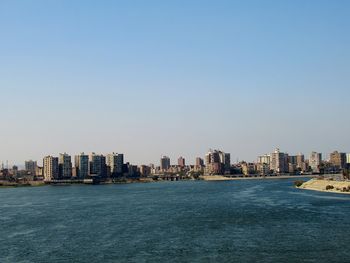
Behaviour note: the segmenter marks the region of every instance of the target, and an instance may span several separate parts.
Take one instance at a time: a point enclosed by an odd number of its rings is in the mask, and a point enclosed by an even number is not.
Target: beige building
[[[270,155],[266,154],[264,155],[258,156],[258,158],[257,163],[262,164],[268,164],[269,166],[270,162]]]
[[[277,148],[273,153],[271,153],[270,165],[270,169],[274,171],[274,172],[278,174],[282,173],[289,172],[288,161],[288,155],[284,153],[280,152],[281,151]]]
[[[320,169],[319,169],[322,162],[322,155],[321,153],[313,152],[310,154],[309,161],[309,165],[313,173],[319,173],[320,171]]]
[[[54,179],[59,179],[59,161],[57,157],[50,156],[46,156],[43,160],[43,170],[44,180],[46,181],[50,181]]]
[[[347,162],[346,158],[346,154],[345,153],[341,153],[337,151],[334,151],[334,152],[330,154],[330,163],[335,167],[339,169],[341,169],[345,168],[346,162]]]

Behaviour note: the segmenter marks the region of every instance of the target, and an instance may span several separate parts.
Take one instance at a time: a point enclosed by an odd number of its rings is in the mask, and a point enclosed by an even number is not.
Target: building
[[[259,174],[264,176],[270,174],[270,165],[266,163],[257,163],[257,167],[256,169],[258,173]]]
[[[245,176],[247,176],[252,175],[256,173],[256,169],[255,164],[251,163],[248,163],[244,162],[241,164],[242,172]]]
[[[113,153],[112,154],[108,154],[106,159],[106,163],[110,170],[110,173],[112,177],[121,176],[123,172],[124,159],[124,155],[123,154]]]
[[[75,158],[76,178],[77,177],[81,179],[87,178],[89,175],[89,156],[84,154],[84,153],[79,154],[81,155],[76,155]]]
[[[206,165],[205,169],[205,173],[208,174],[220,174],[229,173],[230,171],[231,166],[230,161],[230,155],[229,153],[225,153],[219,150],[209,150],[209,151],[205,156],[205,165]]]
[[[337,169],[344,169],[346,165],[347,160],[346,159],[346,155],[345,153],[341,153],[337,151],[334,151],[334,152],[330,154],[330,162],[333,167]]]
[[[35,174],[37,178],[43,178],[44,177],[43,174],[43,167],[38,166],[37,165]]]
[[[142,165],[138,167],[140,168],[138,169],[140,174],[142,177],[146,177],[150,175],[151,173],[151,167],[146,165]]]
[[[258,158],[257,163],[260,164],[266,164],[270,165],[270,155],[266,154],[264,155],[258,156]]]
[[[178,158],[178,166],[182,168],[186,167],[185,166],[185,158],[183,158],[182,156]]]
[[[346,163],[349,164],[350,164],[350,153],[347,153],[346,156],[346,161],[347,159]]]
[[[89,175],[92,176],[96,176],[104,178],[107,177],[107,171],[106,160],[105,156],[101,155],[98,155],[94,153],[91,153],[89,156]]]
[[[196,159],[196,166],[199,167],[203,167],[204,165],[204,160],[202,158],[198,157]]]
[[[302,153],[298,153],[296,157],[297,164],[297,168],[303,170],[305,170],[302,168],[305,168],[305,158],[303,154]]]
[[[59,155],[59,178],[68,179],[72,177],[72,167],[71,156],[65,153]]]
[[[229,173],[231,168],[231,162],[230,153],[225,153],[224,156],[224,167],[225,173]]]
[[[162,172],[163,170],[163,172],[168,170],[170,167],[170,158],[166,156],[162,156],[160,162],[160,168]]]
[[[57,157],[47,156],[43,158],[43,172],[44,180],[46,181],[50,181],[54,179],[59,179],[59,161]]]
[[[194,171],[198,172],[202,172],[204,167],[204,160],[202,158],[198,157],[196,158],[196,162],[193,168],[194,170]]]
[[[294,156],[290,155],[288,157],[288,163],[296,167],[298,166],[298,156]],[[299,158],[300,160],[300,157]]]
[[[271,154],[270,165],[270,169],[276,173],[278,174],[283,173],[289,172],[288,159],[288,154],[282,153],[278,148],[272,153]]]
[[[30,173],[30,174],[34,176],[36,175],[37,163],[38,162],[31,160],[27,160],[29,161],[25,161],[25,170]]]
[[[309,165],[313,173],[320,173],[320,166],[322,162],[322,155],[321,153],[313,152],[310,154],[309,161]]]

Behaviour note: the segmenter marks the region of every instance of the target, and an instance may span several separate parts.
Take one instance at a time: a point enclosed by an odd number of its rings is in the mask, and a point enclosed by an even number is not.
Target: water
[[[96,186],[51,186],[32,188],[14,188],[0,189],[0,262],[350,262],[350,196],[293,189],[293,180],[243,180],[241,181],[209,182],[198,181],[184,182],[165,182],[145,184],[112,185]]]

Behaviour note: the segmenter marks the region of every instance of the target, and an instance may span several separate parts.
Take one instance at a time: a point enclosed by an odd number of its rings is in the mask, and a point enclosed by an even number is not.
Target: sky
[[[350,152],[350,123],[348,117],[350,93],[350,1],[310,0],[259,1],[193,0],[166,1],[160,0],[80,1],[0,0],[0,162],[8,160],[10,164],[22,164],[28,159],[41,161],[43,156],[66,152],[72,155],[82,152],[108,153],[113,152],[124,153],[126,161],[137,164],[159,163],[160,155],[168,155],[174,164],[179,156],[185,156],[187,163],[193,163],[197,156],[203,157],[210,148],[231,152],[231,161],[241,160],[254,161],[258,155],[271,152],[277,147],[291,154],[303,152],[307,157],[311,151],[321,152],[325,155],[334,150]]]

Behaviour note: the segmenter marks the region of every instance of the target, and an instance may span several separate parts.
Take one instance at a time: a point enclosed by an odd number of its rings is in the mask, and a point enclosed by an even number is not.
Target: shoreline
[[[270,176],[259,176],[255,177],[251,176],[247,177],[227,177],[219,175],[208,175],[206,176],[200,176],[201,179],[205,181],[222,181],[241,180],[263,180],[268,179],[266,180],[277,179],[289,179],[310,178],[314,178],[318,176],[319,175],[290,175]]]
[[[303,190],[308,190],[322,192],[330,193],[345,194],[350,194],[350,181],[338,181],[323,179],[317,179],[315,178],[308,181],[303,183],[303,184],[296,188]]]

